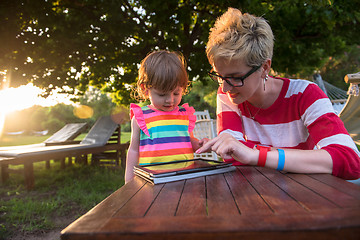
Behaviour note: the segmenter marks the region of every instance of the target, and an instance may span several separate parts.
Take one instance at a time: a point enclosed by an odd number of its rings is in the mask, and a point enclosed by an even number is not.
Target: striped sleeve
[[[301,109],[302,115],[302,119],[309,132],[309,133],[317,148],[326,150],[331,155],[333,163],[333,175],[346,179],[356,179],[360,177],[360,154],[355,144],[346,129],[342,121],[335,113],[329,100],[316,84],[309,84],[303,93]]]

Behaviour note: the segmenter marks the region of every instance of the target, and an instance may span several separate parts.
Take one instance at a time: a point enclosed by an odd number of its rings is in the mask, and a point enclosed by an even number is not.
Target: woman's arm
[[[139,155],[140,135],[140,129],[135,119],[135,117],[133,117],[131,121],[131,139],[129,148],[127,154],[126,166],[125,173],[125,183],[129,182],[134,176],[133,169],[134,166],[138,164],[139,160]]]
[[[330,154],[324,150],[305,150],[283,149],[285,154],[285,162],[283,170],[286,171],[300,173],[332,173],[332,160]],[[211,150],[215,151],[219,156],[225,159],[234,158],[235,160],[248,165],[257,165],[259,156],[259,150],[250,148],[246,146],[227,133],[223,133],[209,141],[196,151],[196,153],[202,153]],[[278,150],[274,149],[267,153],[266,164],[264,166],[275,169],[278,167],[279,157]]]

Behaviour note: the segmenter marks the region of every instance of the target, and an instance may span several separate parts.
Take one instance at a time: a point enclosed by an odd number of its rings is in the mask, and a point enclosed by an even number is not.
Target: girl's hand
[[[200,140],[197,139],[193,137],[190,138],[193,149],[195,151],[204,145],[204,143],[208,142],[209,140],[208,138],[204,138]]]
[[[204,138],[200,140],[199,141],[199,147],[201,147],[209,141],[211,140],[208,138]]]

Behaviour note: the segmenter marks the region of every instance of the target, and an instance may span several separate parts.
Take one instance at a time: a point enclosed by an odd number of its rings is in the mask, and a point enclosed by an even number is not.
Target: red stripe
[[[226,129],[235,130],[233,131],[238,131],[242,132],[241,121],[242,121],[240,117],[237,113],[233,112],[221,112],[217,117],[217,126],[218,132],[220,132]]]
[[[303,114],[307,109],[310,106],[317,100],[320,99],[327,98],[326,94],[315,84],[310,84],[305,90],[303,94],[306,95],[306,98],[301,99],[301,103],[302,103],[299,107],[301,112],[299,113]],[[310,92],[312,94],[310,94],[306,92]]]
[[[348,133],[343,123],[340,118],[333,113],[329,113],[325,114],[320,117],[310,125],[309,124],[308,129],[310,133],[310,135],[314,137],[314,139],[313,139],[315,143],[319,142],[320,140],[337,134],[348,134]],[[334,124],[334,122],[336,123],[338,124]]]
[[[335,145],[330,145],[323,148],[321,149],[324,149],[329,152],[332,158],[333,162],[333,170],[332,174],[339,177],[347,179],[356,179],[360,178],[360,161],[358,155],[353,151],[347,147],[345,146],[339,145],[333,144]]]

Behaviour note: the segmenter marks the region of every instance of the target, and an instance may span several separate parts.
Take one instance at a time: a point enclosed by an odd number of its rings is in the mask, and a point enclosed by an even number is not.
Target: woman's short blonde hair
[[[189,81],[188,76],[186,69],[186,63],[184,58],[182,54],[180,53],[162,50],[152,52],[145,57],[142,61],[139,70],[137,85],[137,89],[138,98],[146,100],[148,97],[146,93],[148,89],[153,88],[157,90],[162,92],[166,92],[171,91],[175,89],[179,86],[183,88],[185,93],[187,89]]]
[[[215,61],[220,58],[228,60],[240,60],[245,62],[248,66],[252,67],[261,65],[268,59],[272,59],[273,52],[274,38],[273,33],[269,24],[264,18],[255,16],[247,13],[242,14],[240,10],[229,7],[228,11],[218,18],[215,23],[213,28],[211,28],[209,38],[207,45],[206,52],[209,62],[213,67]]]

